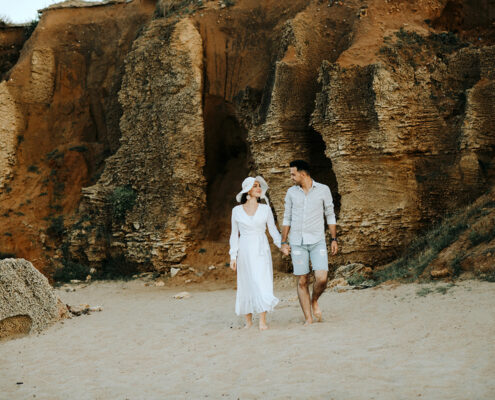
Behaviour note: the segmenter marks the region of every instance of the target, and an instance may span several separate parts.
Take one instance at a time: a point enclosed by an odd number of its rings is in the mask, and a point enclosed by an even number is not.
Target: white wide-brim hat
[[[257,176],[256,178],[252,177],[246,177],[242,183],[242,190],[236,196],[236,198],[237,202],[241,202],[241,198],[244,193],[248,193],[252,188],[254,184],[255,181],[259,182],[262,192],[260,198],[265,199],[268,205],[269,203],[267,196],[266,198],[266,193],[269,187],[268,186],[266,182],[261,176]]]

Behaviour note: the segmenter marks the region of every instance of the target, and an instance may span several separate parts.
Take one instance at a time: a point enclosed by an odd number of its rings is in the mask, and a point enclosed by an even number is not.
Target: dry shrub
[[[156,7],[156,17],[166,17],[170,15],[176,11],[195,2],[192,0],[158,0]]]

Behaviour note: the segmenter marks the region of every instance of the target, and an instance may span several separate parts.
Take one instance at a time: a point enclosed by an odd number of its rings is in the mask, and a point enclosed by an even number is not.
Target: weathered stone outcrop
[[[264,96],[267,100],[267,104],[257,110],[259,117],[254,120],[248,135],[250,149],[257,171],[269,182],[271,189],[271,196],[276,214],[281,224],[285,192],[291,184],[288,172],[288,164],[295,159],[304,159],[311,160],[315,179],[330,186],[333,192],[337,206],[340,202],[337,185],[330,160],[325,157],[322,137],[311,128],[309,122],[318,88],[317,79],[317,67],[325,60],[334,61],[351,44],[353,27],[358,17],[354,7],[319,8],[317,4],[311,4],[286,23],[283,38],[279,45],[277,57],[274,61],[274,67],[271,85],[266,87]]]
[[[48,281],[31,263],[23,259],[5,259],[0,261],[0,340],[32,332],[39,332],[61,317],[67,311],[65,307],[58,299]]]
[[[167,263],[180,262],[185,255],[187,241],[191,239],[191,232],[197,225],[205,206],[205,181],[203,176],[204,158],[204,134],[201,101],[202,90],[203,52],[201,37],[191,20],[185,19],[177,23],[164,20],[155,20],[134,44],[133,49],[126,61],[126,72],[119,97],[123,108],[121,145],[116,154],[107,160],[105,170],[97,185],[84,189],[83,211],[91,215],[95,224],[90,228],[85,228],[89,239],[96,237],[99,227],[111,228],[112,238],[106,242],[107,248],[101,248],[101,240],[93,239],[98,248],[94,250],[89,242],[77,243],[74,247],[84,249],[87,259],[93,262],[102,262],[113,253],[123,253],[130,262],[141,264],[152,263],[157,270]],[[137,193],[136,205],[126,213],[125,221],[116,221],[112,214],[111,195],[115,189],[127,185]],[[79,231],[74,231],[75,236],[83,237]]]
[[[0,250],[36,261],[37,268],[44,269],[52,263],[53,249],[60,246],[58,239],[64,228],[62,221],[74,211],[81,199],[81,187],[88,186],[102,169],[104,160],[119,147],[121,107],[117,98],[123,72],[123,61],[140,28],[150,19],[154,9],[154,0],[136,0],[132,2],[84,3],[87,7],[77,7],[71,2],[44,10],[34,33],[24,45],[18,61],[0,84],[0,223],[2,230],[0,237]]]
[[[276,13],[278,6],[243,0],[228,9],[209,1],[192,16],[182,16],[180,5],[160,4],[163,17],[154,21],[135,45],[127,63],[125,83],[120,95],[123,106],[121,149],[110,159],[98,184],[86,190],[81,212],[91,215],[94,222],[86,222],[71,236],[71,254],[97,264],[120,252],[130,261],[160,269],[181,262],[201,262],[192,253],[218,247],[202,240],[213,240],[227,245],[230,212],[235,194],[245,174],[262,174],[269,183],[274,212],[280,222],[285,192],[289,186],[288,163],[297,157],[311,160],[315,179],[332,187],[338,216],[342,253],[332,261],[340,264],[350,261],[372,265],[391,259],[419,231],[442,215],[477,196],[492,179],[493,144],[491,78],[492,47],[471,47],[450,34],[431,34],[431,21],[440,24],[447,2],[431,0],[421,9],[401,0],[388,5],[378,1],[334,3],[293,1],[284,13]],[[138,200],[119,223],[110,215],[113,190],[126,184],[134,190]],[[201,38],[194,49],[177,39],[184,25],[197,30]],[[202,66],[186,60],[201,50],[205,54]],[[192,78],[195,68],[203,68],[202,77]],[[156,160],[176,168],[163,169]],[[187,135],[188,141],[178,140],[176,135]]]
[[[0,22],[0,81],[5,79],[7,72],[14,66],[18,59],[22,47],[26,40],[26,32],[29,27],[22,25],[2,25]]]
[[[269,193],[277,220],[281,222],[284,194],[290,185],[288,165],[292,159],[305,158],[312,162],[314,179],[332,187],[337,212],[341,251],[331,262],[340,265],[350,261],[372,266],[394,258],[415,235],[444,214],[475,198],[493,182],[494,135],[493,18],[486,15],[489,3],[479,0],[476,8],[461,0],[388,1],[374,0],[264,2],[257,0],[236,0],[235,5],[214,1],[159,1],[153,20],[148,22],[154,2],[136,1],[77,9],[86,12],[80,31],[58,23],[76,8],[56,8],[45,14],[39,26],[58,32],[56,46],[40,41],[41,27],[26,45],[9,81],[0,86],[3,128],[0,164],[6,172],[0,178],[12,193],[0,196],[1,211],[10,218],[17,212],[24,213],[24,228],[41,236],[8,236],[0,239],[1,250],[11,253],[41,241],[58,252],[57,257],[102,268],[110,258],[145,269],[163,269],[175,264],[224,264],[227,253],[231,209],[244,176],[262,174],[271,186]],[[53,218],[49,231],[63,233],[64,225],[52,217],[70,214],[79,203],[77,218],[70,222],[65,245],[42,236],[35,220]],[[25,187],[35,187],[43,213],[31,211],[28,206],[16,204]],[[449,25],[453,15],[459,35],[440,31]],[[57,46],[70,42],[64,57]],[[121,65],[126,54],[125,69],[121,85]]]
[[[485,190],[493,175],[492,163],[495,143],[493,128],[494,92],[486,89],[494,86],[489,72],[481,67],[481,60],[490,59],[493,66],[493,47],[477,49],[463,48],[461,44],[450,43],[453,37],[435,35],[427,37],[401,31],[393,44],[383,47],[381,61],[365,67],[342,68],[337,64],[323,63],[320,77],[323,90],[318,96],[312,124],[325,140],[327,155],[332,161],[341,194],[340,226],[344,243],[343,255],[354,261],[380,262],[394,255],[394,249],[407,242],[421,229],[432,223],[447,211],[473,200]]]
[[[73,232],[70,240],[72,256],[98,265],[121,251],[129,262],[152,265],[158,269],[177,263],[196,250],[201,239],[222,240],[224,253],[231,211],[239,184],[252,167],[246,139],[247,130],[238,119],[234,97],[247,88],[258,97],[269,80],[271,65],[278,51],[278,41],[283,34],[285,20],[305,7],[306,1],[296,1],[288,7],[240,5],[239,9],[226,10],[224,14],[211,4],[192,18],[186,18],[177,23],[175,17],[154,20],[136,43],[127,61],[126,75],[120,97],[123,107],[121,148],[107,163],[105,171],[96,186],[84,190],[85,195],[80,214],[100,215]],[[134,208],[128,212],[123,223],[111,222],[111,195],[116,187],[129,184],[138,195]],[[103,225],[112,237],[99,235]],[[245,26],[250,24],[254,29],[246,30]],[[101,214],[100,209],[108,209],[106,214]]]

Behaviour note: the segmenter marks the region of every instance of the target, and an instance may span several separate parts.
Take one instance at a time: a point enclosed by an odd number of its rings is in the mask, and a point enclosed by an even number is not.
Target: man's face
[[[290,173],[291,179],[296,185],[300,185],[302,181],[302,177],[301,172],[297,170],[297,167],[290,167]]]

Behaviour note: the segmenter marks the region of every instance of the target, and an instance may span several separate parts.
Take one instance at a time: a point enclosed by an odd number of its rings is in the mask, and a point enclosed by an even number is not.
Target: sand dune
[[[71,293],[59,290],[60,297],[68,304],[86,303],[104,306],[104,311],[71,319],[53,326],[41,334],[0,343],[0,399],[199,399],[203,398],[224,399],[489,399],[495,398],[495,315],[495,285],[487,282],[465,281],[449,289],[446,294],[435,292],[423,297],[416,295],[422,285],[406,285],[340,293],[326,292],[321,300],[325,321],[309,327],[302,327],[302,317],[294,290],[285,280],[277,283],[275,293],[281,300],[277,310],[269,315],[270,331],[260,332],[255,328],[242,330],[243,321],[234,314],[235,293],[233,289],[211,290],[196,288],[145,287],[142,280],[127,282],[97,282]],[[192,298],[176,300],[173,295],[184,289],[192,294]]]

